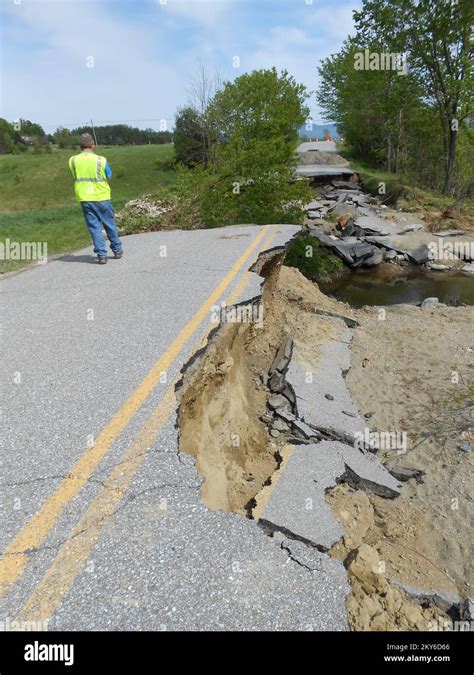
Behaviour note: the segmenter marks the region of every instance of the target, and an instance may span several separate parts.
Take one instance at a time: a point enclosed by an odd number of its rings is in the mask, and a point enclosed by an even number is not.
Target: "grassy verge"
[[[0,156],[0,199],[2,206],[0,213],[0,242],[47,242],[48,256],[73,250],[89,245],[90,239],[79,204],[75,201],[73,183],[68,170],[68,158],[75,152],[55,149],[50,155],[35,155],[30,152],[17,156],[6,155]],[[173,148],[170,144],[124,147],[100,148],[99,152],[107,157],[112,169],[113,175],[110,181],[114,206],[117,211],[129,200],[174,184],[177,174],[166,165],[173,155]],[[23,260],[0,260],[0,274],[31,264]]]

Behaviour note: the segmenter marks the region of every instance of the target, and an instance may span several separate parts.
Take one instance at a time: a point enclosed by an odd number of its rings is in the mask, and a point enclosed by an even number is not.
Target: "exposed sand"
[[[442,590],[463,595],[472,595],[471,536],[473,487],[472,476],[473,455],[456,449],[461,442],[467,441],[474,445],[474,362],[473,339],[474,307],[455,308],[439,307],[429,310],[408,306],[394,306],[381,313],[377,308],[366,308],[356,313],[362,326],[355,331],[352,347],[353,363],[347,378],[347,383],[362,414],[373,413],[368,422],[372,431],[406,431],[408,444],[406,455],[390,449],[379,451],[379,457],[389,466],[401,465],[421,468],[427,472],[421,485],[413,479],[403,485],[402,496],[392,502],[375,497],[371,499],[374,523],[367,535],[386,562],[387,574],[401,581],[432,590]]]
[[[209,508],[234,511],[247,516],[256,495],[278,468],[283,437],[278,443],[269,435],[267,427],[259,418],[268,412],[266,404],[268,393],[262,382],[285,335],[293,336],[301,359],[314,367],[318,358],[318,346],[331,338],[334,330],[331,322],[313,312],[316,300],[330,308],[334,304],[296,270],[278,265],[267,279],[263,299],[263,327],[247,323],[224,324],[214,336],[204,352],[186,372],[180,398],[179,422],[180,434],[180,451],[195,456],[198,473],[203,476],[202,499]]]
[[[456,449],[463,440],[474,444],[474,307],[429,309],[407,306],[354,310],[346,304],[323,295],[315,285],[310,291],[306,281],[297,270],[284,268],[285,294],[300,310],[314,311],[314,307],[356,317],[361,325],[355,330],[352,345],[352,366],[345,380],[362,415],[372,413],[366,423],[371,430],[407,432],[407,453],[401,455],[397,449],[380,450],[378,456],[389,468],[398,465],[421,468],[427,473],[420,484],[413,479],[403,484],[401,497],[389,501],[341,484],[328,494],[328,501],[347,533],[330,553],[345,562],[353,591],[347,605],[351,626],[357,630],[427,630],[431,621],[442,619],[444,613],[432,604],[422,608],[397,587],[396,582],[455,596],[472,596],[471,537],[472,509],[472,454]],[[306,351],[318,350],[318,346],[306,345]]]

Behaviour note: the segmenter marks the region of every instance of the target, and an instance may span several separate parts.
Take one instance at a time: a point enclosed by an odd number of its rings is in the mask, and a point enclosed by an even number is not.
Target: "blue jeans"
[[[102,232],[102,225],[103,225],[110,243],[111,248],[114,253],[118,253],[123,249],[114,218],[114,212],[111,200],[104,201],[84,201],[80,202],[86,222],[92,238],[94,247],[94,252],[99,257],[106,257],[106,244]]]

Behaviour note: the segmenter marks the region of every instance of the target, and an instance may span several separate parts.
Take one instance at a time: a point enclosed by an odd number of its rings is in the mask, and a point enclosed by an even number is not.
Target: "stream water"
[[[375,305],[379,306],[405,303],[412,304],[417,304],[429,297],[437,297],[439,301],[449,305],[456,305],[463,304],[474,305],[474,276],[458,272],[431,272],[423,268],[405,268],[398,274],[394,276],[387,272],[387,267],[382,265],[372,269],[348,271],[341,276],[324,283],[318,283],[321,291],[356,308],[360,308],[364,305]]]

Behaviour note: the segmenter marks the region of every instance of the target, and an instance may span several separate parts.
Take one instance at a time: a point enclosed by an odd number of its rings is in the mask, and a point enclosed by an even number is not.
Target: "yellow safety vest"
[[[92,152],[83,152],[74,156],[69,159],[69,167],[72,175],[75,181],[75,193],[77,201],[101,201],[110,200],[111,196],[110,188],[105,174],[106,158],[98,155]]]

